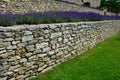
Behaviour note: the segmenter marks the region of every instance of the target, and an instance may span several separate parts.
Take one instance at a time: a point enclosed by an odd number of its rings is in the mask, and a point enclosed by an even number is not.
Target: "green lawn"
[[[51,70],[34,78],[30,79],[31,80],[120,80],[120,33],[117,34],[117,35],[99,44],[94,48],[86,52],[81,55],[76,57],[73,59],[66,62],[62,64],[57,66]]]

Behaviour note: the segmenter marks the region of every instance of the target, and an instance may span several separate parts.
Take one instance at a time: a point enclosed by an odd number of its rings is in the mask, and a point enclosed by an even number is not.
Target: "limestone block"
[[[59,37],[63,34],[60,32],[56,33],[52,33],[51,35],[51,38],[54,38]]]
[[[15,45],[11,45],[6,48],[12,50],[17,49],[17,46]]]
[[[30,31],[26,31],[25,30],[24,35],[31,35],[33,33]]]
[[[22,38],[22,42],[24,42],[28,41],[33,40],[33,35],[29,35],[31,36],[23,36]]]
[[[26,57],[29,57],[33,55],[32,53],[26,53]]]
[[[48,55],[46,54],[37,54],[37,56],[42,58]]]
[[[41,42],[43,43],[38,43],[36,44],[36,48],[39,49],[44,48],[48,46],[48,42]]]
[[[14,45],[20,43],[20,41],[12,41],[13,46]]]
[[[27,59],[25,58],[21,59],[20,58],[20,63],[24,63],[27,62]]]
[[[25,48],[21,48],[21,49],[16,50],[15,53],[18,54],[22,54],[26,52]]]
[[[52,55],[56,52],[52,51],[49,51],[48,54],[50,55]]]
[[[0,46],[0,48],[9,46],[11,43],[10,42],[6,42],[2,43],[1,41]]]
[[[7,50],[2,50],[1,52],[0,50],[0,54],[3,53],[7,52],[5,51]]]
[[[47,67],[47,65],[45,65],[43,66],[39,68],[38,67],[38,71],[42,71],[43,69]]]
[[[27,51],[29,52],[30,51],[34,51],[35,49],[34,45],[28,45],[30,46],[26,46]]]

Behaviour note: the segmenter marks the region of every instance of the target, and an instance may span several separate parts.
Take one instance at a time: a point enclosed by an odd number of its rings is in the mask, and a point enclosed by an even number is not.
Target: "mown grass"
[[[78,56],[73,59],[66,62],[60,65],[59,65],[51,70],[34,78],[29,79],[32,80],[120,80],[120,33],[118,33],[118,34],[103,42],[99,44],[94,48],[86,52],[81,55]]]

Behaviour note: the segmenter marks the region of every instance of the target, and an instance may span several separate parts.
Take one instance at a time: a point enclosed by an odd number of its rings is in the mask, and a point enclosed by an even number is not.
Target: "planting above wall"
[[[55,23],[70,22],[74,22],[89,21],[94,21],[109,20],[120,20],[120,16],[115,16],[101,15],[96,13],[90,12],[85,12],[69,11],[49,11],[47,12],[31,12],[24,14],[14,14],[10,13],[0,14],[0,26],[9,26],[23,24],[36,24],[51,23]]]

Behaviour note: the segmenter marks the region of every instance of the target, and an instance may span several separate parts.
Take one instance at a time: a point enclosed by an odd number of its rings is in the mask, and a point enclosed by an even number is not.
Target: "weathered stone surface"
[[[28,57],[32,56],[32,53],[26,53],[26,57]]]
[[[64,38],[58,38],[58,42],[61,42],[63,39]]]
[[[32,60],[34,59],[38,56],[35,55],[32,56],[27,59]]]
[[[44,56],[43,61],[49,61],[51,59],[49,57],[45,57]]]
[[[59,37],[63,34],[60,32],[56,33],[52,33],[51,35],[51,38]]]
[[[35,62],[27,62],[26,65],[28,67],[33,66]]]
[[[0,48],[8,46],[12,43],[8,42],[1,42],[0,44]]]
[[[42,58],[48,55],[46,54],[38,54],[37,56]]]
[[[56,51],[49,51],[49,55],[53,55],[55,52]]]
[[[38,71],[42,71],[43,69],[47,67],[47,65],[45,65],[43,66],[39,68],[38,67]]]
[[[8,32],[4,32],[3,35],[6,37],[10,37],[14,36],[15,33]]]
[[[17,49],[17,46],[15,45],[11,45],[6,48],[12,50],[14,49]]]
[[[28,44],[26,43],[19,43],[17,46],[21,48],[26,46]]]
[[[9,42],[14,40],[14,38],[13,38],[7,38],[2,41]]]
[[[43,42],[43,43],[36,44],[36,48],[38,49],[47,47],[48,45],[48,43],[47,42]]]
[[[20,75],[15,78],[18,80],[22,80],[27,76],[23,75]]]
[[[25,58],[21,59],[20,58],[20,63],[28,62],[27,61],[27,59]]]
[[[33,35],[29,35],[31,36],[23,36],[22,38],[22,42],[24,42],[29,41],[33,39]]]
[[[45,71],[50,69],[54,66],[72,58],[93,47],[100,42],[110,37],[116,33],[120,31],[120,21],[118,20],[114,20],[116,21],[110,21],[90,22],[85,22],[70,23],[50,24],[30,25],[25,25],[10,27],[0,27],[0,37],[3,32],[9,33],[10,34],[5,34],[9,36],[9,37],[2,36],[0,40],[0,80],[11,80],[24,80],[29,77],[34,76]],[[15,37],[14,38],[14,39],[11,38]],[[5,76],[7,77],[2,77]],[[34,34],[34,38],[33,36]]]
[[[15,80],[14,76],[13,78],[8,79],[10,80]]]
[[[33,33],[30,31],[26,31],[25,30],[24,35],[31,35]]]
[[[20,65],[16,65],[14,66],[10,66],[9,70],[12,71],[10,70],[14,71],[16,69],[22,67]]]
[[[13,46],[14,45],[20,43],[20,41],[12,41]]]
[[[34,39],[28,42],[30,45],[37,44],[35,43],[40,42],[38,40]]]
[[[25,70],[20,70],[18,73],[21,75],[25,73]]]
[[[15,73],[11,72],[7,72],[5,73],[6,77],[8,75],[13,75]]]
[[[28,52],[32,51],[36,50],[35,49],[34,45],[28,45],[30,46],[26,46],[26,48]]]
[[[47,48],[43,48],[43,52],[48,52],[52,49],[49,47],[45,47]]]
[[[64,2],[58,2],[54,0],[43,0],[45,1],[41,0],[35,0],[37,1],[29,0],[13,0],[15,1],[7,0],[2,0],[3,4],[1,5],[0,6],[2,8],[2,12],[5,12],[11,9],[12,12],[17,13],[26,13],[32,9],[32,10],[37,11],[47,11],[54,10],[52,11],[58,10],[62,11],[60,10],[67,11],[65,10],[69,11],[73,10],[71,11],[76,11],[87,12],[85,11],[91,12],[89,11],[93,12],[96,12],[102,14],[103,14],[103,11],[98,10],[85,7],[80,6],[82,7],[77,6],[79,5],[83,5],[83,3],[85,3],[80,0],[64,0],[67,1],[78,4],[78,5],[69,4]],[[86,1],[89,2],[90,2],[91,6],[92,7],[99,7],[100,3],[100,0],[94,0],[94,2],[90,0],[90,1],[89,0],[85,0],[86,3]],[[106,14],[112,14],[114,13],[110,13],[108,11]],[[58,27],[54,25],[54,28]],[[30,6],[31,5],[33,6]],[[49,5],[51,6],[48,6]]]
[[[5,51],[7,50],[2,50],[1,52],[0,50],[0,54],[3,53],[7,52]]]
[[[7,77],[0,77],[0,80],[7,80]]]
[[[26,49],[25,48],[21,48],[21,49],[15,51],[16,54],[22,54],[26,52]]]

